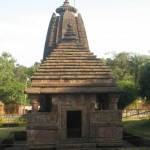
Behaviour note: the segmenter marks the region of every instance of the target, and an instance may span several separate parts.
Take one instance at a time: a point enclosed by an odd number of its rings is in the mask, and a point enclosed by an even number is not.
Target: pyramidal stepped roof
[[[84,25],[80,14],[76,15],[77,9],[71,6],[67,0],[66,0],[63,5],[56,9],[56,12],[60,15],[53,14],[50,23],[47,34],[43,58],[43,62],[35,74],[31,78],[32,82],[31,87],[26,90],[26,93],[30,94],[41,93],[95,93],[116,92],[121,92],[120,88],[117,88],[111,71],[106,65],[102,64],[101,60],[96,57],[89,49],[88,42]]]

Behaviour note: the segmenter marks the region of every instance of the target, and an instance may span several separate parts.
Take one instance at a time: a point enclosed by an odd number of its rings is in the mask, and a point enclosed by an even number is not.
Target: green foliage
[[[130,104],[135,100],[136,100],[138,93],[138,89],[136,85],[132,81],[124,80],[122,81],[120,81],[118,82],[118,86],[124,90],[124,93],[120,96],[118,104],[118,107],[121,109],[123,109]]]
[[[147,63],[149,59],[148,56],[142,55],[132,55],[130,59],[129,64],[130,73],[132,77],[132,79],[134,83],[138,84],[139,78],[140,73],[143,66]]]
[[[143,66],[140,76],[139,82],[140,88],[140,92],[141,96],[145,97],[149,102],[150,100],[150,61],[144,66]]]
[[[125,52],[121,52],[123,53],[120,53],[116,55],[115,55],[113,59],[107,59],[107,65],[109,65],[112,69],[116,78],[117,81],[123,80],[127,80],[131,79],[130,71],[129,68],[129,64],[130,54]]]
[[[123,52],[115,55],[114,55],[112,59],[108,59],[107,58],[106,63],[112,70],[113,71],[119,86],[123,89],[124,89],[124,93],[121,97],[119,103],[119,107],[122,108],[126,107],[127,105],[131,103],[141,94],[146,97],[149,99],[150,97],[150,87],[149,83],[150,83],[148,78],[150,75],[147,70],[149,70],[144,67],[146,65],[149,60],[149,56],[132,54],[132,53]],[[139,91],[139,87],[141,87],[141,93]],[[144,68],[146,69],[141,69]],[[145,76],[144,74],[145,71]],[[140,79],[140,83],[139,81]],[[143,80],[145,81],[142,81]]]
[[[30,84],[31,83],[28,79],[31,77],[38,67],[40,63],[34,63],[36,64],[28,68],[24,66],[17,64],[16,66],[15,62],[16,63],[15,59],[11,56],[12,55],[6,52],[4,52],[3,51],[2,56],[0,56],[0,100],[1,100],[5,103],[21,103],[25,102],[26,96],[24,95],[24,91]]]
[[[116,77],[117,82],[118,81],[127,80],[133,81],[136,84],[138,84],[139,77],[142,67],[148,62],[149,58],[148,56],[142,55],[138,55],[130,53],[124,52],[114,55],[112,59],[107,59],[106,61],[108,66],[110,66],[114,73]]]
[[[5,52],[4,52],[0,58],[0,86],[4,86],[9,83],[12,82],[15,76],[14,72],[13,71],[13,70],[15,66],[15,62],[14,58],[11,57],[11,55]]]

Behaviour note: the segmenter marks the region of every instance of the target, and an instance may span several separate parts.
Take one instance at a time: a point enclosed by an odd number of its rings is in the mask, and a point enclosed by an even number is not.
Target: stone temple
[[[57,16],[54,12],[51,18],[47,34],[42,64],[31,79],[31,87],[27,88],[25,92],[27,93],[30,99],[32,107],[32,111],[28,115],[27,137],[28,149],[47,150],[53,149],[64,150],[77,150],[75,149],[84,150],[95,150],[99,147],[118,147],[122,145],[122,111],[117,109],[118,98],[123,91],[117,87],[111,70],[105,65],[91,52],[90,52],[84,24],[81,15],[77,13],[77,9],[71,6],[68,0],[65,0],[64,4],[56,9]]]

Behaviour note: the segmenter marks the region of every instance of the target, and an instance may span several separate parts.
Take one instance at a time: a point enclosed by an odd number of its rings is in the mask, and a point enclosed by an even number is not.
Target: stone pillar
[[[90,109],[92,110],[95,110],[96,100],[96,95],[93,94],[91,97],[91,101],[90,99],[91,103]]]
[[[37,94],[33,95],[29,95],[31,106],[32,104],[32,112],[38,112],[39,100],[39,95]]]
[[[108,101],[109,105],[108,103],[109,109],[110,110],[118,110],[118,105],[117,107],[118,100],[120,95],[116,93],[112,93],[108,95]]]

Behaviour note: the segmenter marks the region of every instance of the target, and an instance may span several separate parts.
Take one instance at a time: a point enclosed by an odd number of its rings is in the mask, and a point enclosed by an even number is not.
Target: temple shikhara
[[[27,137],[28,149],[35,150],[48,150],[52,149],[61,150],[95,150],[99,147],[117,147],[122,145],[122,112],[117,107],[118,100],[122,90],[117,87],[111,69],[102,63],[100,59],[95,56],[92,52],[90,52],[84,24],[81,15],[77,13],[77,9],[71,6],[68,0],[65,0],[64,4],[56,9],[57,16],[54,12],[51,18],[47,34],[42,64],[31,79],[32,82],[31,87],[27,88],[25,92],[27,93],[30,99],[32,107],[32,111],[28,115]]]

